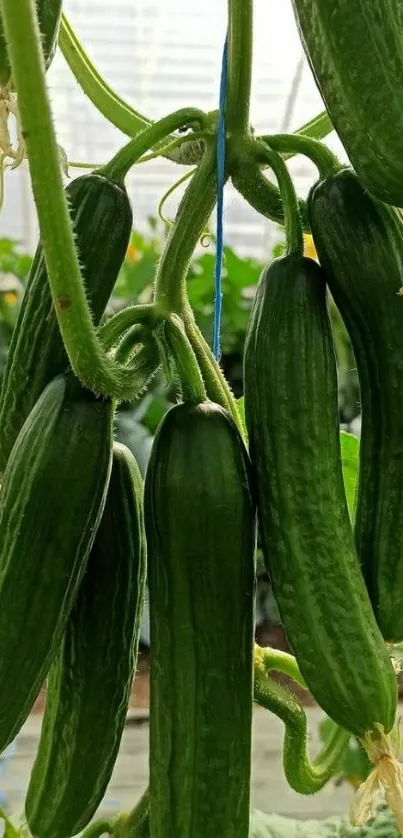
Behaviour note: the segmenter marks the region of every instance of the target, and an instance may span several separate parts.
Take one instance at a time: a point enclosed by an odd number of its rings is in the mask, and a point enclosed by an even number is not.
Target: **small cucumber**
[[[346,500],[342,473],[338,413],[336,364],[330,323],[326,303],[326,278],[321,268],[311,259],[291,255],[276,260],[262,272],[248,329],[245,357],[245,406],[251,456],[257,483],[259,521],[264,557],[283,624],[303,676],[314,697],[326,713],[342,727],[360,737],[381,723],[388,733],[394,724],[397,698],[396,678],[370,603],[358,562]]]
[[[158,429],[146,475],[145,490],[145,516],[148,551],[151,645],[150,754],[150,834],[155,838],[247,838],[249,830],[249,802],[251,743],[255,509],[250,487],[248,457],[235,425],[224,410],[208,401],[196,406],[185,403],[169,409]]]
[[[83,390],[71,374],[59,377],[48,385],[21,430],[8,461],[0,493],[0,680],[5,686],[0,695],[0,752],[10,743],[22,726],[39,692],[58,647],[69,616],[102,513],[111,466],[113,407],[109,400],[97,399],[88,391]]]
[[[112,470],[103,514],[91,552],[86,571],[57,656],[50,669],[46,706],[38,752],[31,775],[25,806],[26,815],[31,834],[36,838],[69,838],[82,830],[90,821],[104,795],[111,776],[122,737],[135,669],[144,596],[146,560],[143,514],[143,484],[137,464],[131,452],[123,445],[114,443]]]

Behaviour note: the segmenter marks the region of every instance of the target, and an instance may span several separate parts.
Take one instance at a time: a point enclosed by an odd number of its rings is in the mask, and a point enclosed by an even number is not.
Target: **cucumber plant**
[[[403,356],[399,338],[402,254],[401,213],[376,202],[401,203],[399,81],[401,73],[401,9],[397,0],[384,0],[378,7],[338,0],[330,12],[325,0],[294,0],[301,36],[329,110],[292,133],[257,136],[250,124],[253,0],[228,0],[228,26],[219,111],[207,112],[189,105],[152,123],[117,96],[91,62],[61,10],[60,0],[0,0],[0,168],[28,160],[41,237],[13,335],[0,401],[0,672],[0,750],[17,734],[45,677],[49,682],[48,706],[25,805],[26,829],[37,838],[70,838],[83,828],[85,838],[106,834],[121,838],[250,838],[251,711],[254,700],[284,721],[283,765],[287,781],[298,793],[313,794],[339,772],[352,734],[368,757],[368,775],[359,788],[349,816],[354,827],[368,821],[376,792],[381,789],[403,835],[403,769],[397,758],[396,731],[397,677],[387,640],[400,638],[398,603],[403,593],[399,557],[399,492],[403,484],[398,413]],[[220,254],[223,189],[229,179],[255,210],[285,227],[286,251],[262,270],[249,319],[244,363],[245,422],[219,359],[217,319],[214,328],[214,353],[197,325],[188,280],[191,260],[217,202]],[[125,256],[132,220],[124,182],[134,165],[162,155],[194,168],[155,270],[150,297],[103,316]],[[147,543],[151,628],[150,782],[138,805],[114,819],[90,823],[115,763],[135,667],[145,571],[144,531]],[[62,159],[51,114],[45,75],[57,37],[71,71],[96,108],[129,138],[111,159],[63,190]],[[359,372],[364,429],[356,504],[351,502],[354,476],[344,485],[334,344],[328,309],[329,285],[352,340]],[[113,445],[113,419],[118,406],[144,397],[159,372],[177,401],[158,424],[145,477],[144,510],[140,475],[130,455]],[[293,654],[261,649],[253,643],[256,511],[261,549]],[[273,680],[272,671],[280,671],[311,692],[330,719],[332,733],[316,757],[307,755],[307,718],[301,703]],[[320,181],[306,201],[298,199],[284,160],[305,154],[317,167]],[[332,118],[358,174],[344,173],[334,155],[319,141],[332,130]],[[305,256],[303,234],[311,230],[321,264]],[[17,148],[11,143],[8,118],[16,118]],[[220,309],[220,264],[217,256],[216,316]]]

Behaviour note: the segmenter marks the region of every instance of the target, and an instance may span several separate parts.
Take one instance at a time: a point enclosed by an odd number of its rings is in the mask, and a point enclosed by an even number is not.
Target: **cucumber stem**
[[[184,321],[186,333],[197,359],[205,384],[208,398],[228,410],[242,433],[242,429],[236,402],[217,362],[195,323],[194,316],[187,297],[186,278],[190,260],[201,235],[212,212],[216,198],[216,160],[215,143],[209,139],[206,143],[205,153],[180,203],[176,218],[159,264],[155,281],[154,298],[157,308],[168,315],[172,312],[179,314]]]
[[[261,142],[267,143],[271,148],[280,153],[284,153],[291,152],[297,154],[301,153],[310,159],[316,166],[322,179],[336,172],[340,169],[340,163],[335,155],[324,145],[318,140],[301,135],[295,134],[277,134],[273,135],[262,136],[259,141],[255,146],[258,155]]]
[[[196,404],[207,400],[207,395],[202,375],[200,371],[196,357],[185,331],[183,322],[177,315],[173,314],[163,323],[163,341],[167,345],[169,352],[169,356],[173,359],[180,382],[184,401]]]
[[[228,0],[228,87],[226,103],[226,129],[229,136],[233,134],[246,134],[249,130],[249,122],[252,62],[253,32],[253,0]]]
[[[111,822],[106,820],[101,820],[93,823],[84,830],[81,835],[81,838],[100,838],[105,835],[113,835],[113,827]]]
[[[261,215],[283,226],[285,221],[283,203],[280,191],[263,173],[255,158],[242,162],[232,171],[232,183],[245,200]],[[298,199],[299,211],[304,231],[309,233],[310,229],[305,200]]]
[[[337,771],[349,741],[351,734],[336,725],[328,740],[314,760],[310,760],[307,748],[307,718],[303,708],[295,696],[285,688],[267,676],[267,662],[259,652],[255,651],[254,674],[254,700],[261,706],[272,712],[282,720],[285,726],[283,753],[283,765],[286,778],[293,791],[303,794],[312,794],[320,790]],[[274,668],[282,671],[279,657]]]
[[[115,365],[106,354],[96,332],[86,296],[75,246],[71,222],[61,176],[58,150],[47,92],[36,7],[32,0],[1,0],[0,8],[6,36],[14,81],[18,95],[20,117],[29,161],[33,192],[37,210],[41,237],[55,310],[64,344],[73,370],[81,383],[96,394],[103,394],[114,399],[132,399],[139,393],[136,377],[128,367]]]
[[[147,127],[118,151],[110,161],[99,170],[100,173],[119,182],[124,180],[130,169],[148,150],[167,138],[171,132],[191,124],[204,125],[206,120],[204,112],[196,108],[190,108],[181,109],[164,117],[157,122]]]
[[[287,255],[303,255],[304,249],[303,231],[301,219],[299,211],[298,200],[292,179],[281,156],[267,145],[261,147],[261,159],[266,161],[272,168],[277,179],[283,201],[285,221],[284,222],[287,245]]]
[[[189,305],[185,311],[184,320],[186,333],[191,344],[204,380],[208,397],[228,411],[236,425],[245,442],[245,431],[238,410],[237,404],[230,387],[223,374],[220,367],[211,350],[197,326],[194,320],[193,314]]]
[[[166,243],[156,274],[154,290],[154,300],[159,307],[167,311],[182,314],[187,297],[186,286],[186,276],[192,256],[200,237],[213,210],[216,199],[216,179],[215,174],[216,166],[215,143],[211,140],[206,143],[206,151],[179,205],[175,222]]]
[[[151,304],[130,306],[118,312],[114,315],[98,328],[98,335],[105,349],[110,350],[122,337],[127,330],[134,326],[139,325],[151,328],[156,325],[161,317],[156,306]]]
[[[260,647],[255,643],[255,655],[264,667],[267,673],[273,670],[280,672],[291,678],[303,688],[308,689],[305,681],[301,673],[296,660],[294,656],[288,653],[269,647]]]
[[[127,362],[128,359],[137,345],[146,344],[149,334],[144,326],[139,323],[129,328],[122,338],[115,352],[115,360],[119,362]]]
[[[120,815],[115,823],[113,833],[113,838],[150,838],[149,819],[149,789],[147,788],[134,808],[127,814]]]

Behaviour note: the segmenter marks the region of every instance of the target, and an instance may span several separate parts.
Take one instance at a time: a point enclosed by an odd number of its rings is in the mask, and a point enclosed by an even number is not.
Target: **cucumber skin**
[[[325,274],[313,260],[288,256],[271,263],[261,276],[248,330],[245,354],[245,404],[251,456],[257,486],[259,522],[265,560],[284,627],[304,678],[317,702],[335,722],[360,737],[380,722],[388,733],[395,720],[397,693],[395,676],[374,616],[358,563],[346,501],[341,466],[337,395],[337,376],[330,322],[326,306]]]
[[[24,422],[46,385],[56,376],[64,372],[69,365],[53,304],[42,247],[39,243],[30,271],[25,292],[11,341],[0,394],[0,474],[4,470],[13,445]],[[105,310],[126,253],[132,227],[132,212],[125,187],[96,173],[80,176],[72,182],[65,189],[74,223],[76,242],[89,302],[91,306],[94,322],[98,324]]]
[[[309,196],[309,209],[316,249],[327,275],[327,282],[345,323],[353,346],[361,390],[362,420],[360,443],[360,468],[355,515],[355,536],[358,555],[376,618],[385,640],[397,642],[403,640],[403,510],[402,506],[403,484],[403,297],[396,295],[403,282],[403,224],[398,212],[372,199],[351,170],[343,169],[337,174],[316,185]]]
[[[150,832],[154,838],[247,838],[249,830],[249,803],[250,787],[254,579],[255,509],[249,482],[249,460],[238,432],[225,410],[208,401],[195,407],[184,404],[173,407],[164,417],[155,438],[145,482],[145,519],[147,536],[151,642],[150,755]]]
[[[403,115],[400,92],[403,87],[403,5],[400,0],[331,0],[292,0],[303,46],[317,84],[333,124],[361,181],[379,199],[396,206],[403,206]]]
[[[136,462],[130,451],[120,443],[114,443],[111,475],[103,514],[71,615],[57,656],[51,667],[48,679],[47,700],[38,752],[31,776],[25,804],[25,811],[31,834],[37,838],[69,838],[79,832],[89,823],[104,795],[114,767],[125,723],[137,657],[146,575],[146,555],[143,516],[143,482]]]
[[[62,0],[36,0],[38,19],[42,40],[42,45],[44,56],[46,69],[48,69],[56,51],[58,34],[62,10]],[[8,57],[2,22],[1,13],[0,14],[0,85],[6,85],[10,81],[11,75],[11,70]]]
[[[21,430],[6,468],[0,496],[0,678],[7,687],[0,695],[0,753],[14,739],[28,715],[44,681],[66,625],[102,513],[111,466],[113,409],[111,401],[95,399],[88,391],[83,391],[72,376],[60,376],[47,387]]]

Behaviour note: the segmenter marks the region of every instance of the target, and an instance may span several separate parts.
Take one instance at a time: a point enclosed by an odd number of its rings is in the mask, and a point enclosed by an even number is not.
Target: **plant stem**
[[[211,350],[197,326],[194,319],[190,305],[188,305],[184,317],[186,333],[192,346],[194,352],[205,383],[207,394],[210,399],[223,407],[228,411],[237,426],[240,433],[243,438],[245,437],[244,429],[239,414],[236,402],[230,387],[223,374],[220,367]]]
[[[216,167],[215,144],[208,142],[204,155],[179,205],[176,220],[166,244],[157,272],[155,283],[155,302],[161,309],[165,309],[167,313],[174,312],[182,315],[186,299],[186,277],[192,255],[213,209],[216,198],[216,180],[215,171]]]
[[[108,319],[103,325],[98,328],[98,335],[105,349],[109,351],[120,339],[125,332],[130,328],[139,325],[152,329],[158,322],[162,318],[157,308],[154,304],[146,304],[126,307]]]
[[[33,0],[0,0],[0,9],[9,51],[13,77],[18,96],[20,116],[29,162],[34,197],[37,210],[41,237],[55,310],[62,336],[73,371],[83,384],[98,394],[105,394],[114,399],[134,397],[138,389],[131,369],[114,365],[104,352],[94,327],[83,284],[60,170],[59,156],[46,87],[45,74],[36,9]]]
[[[254,700],[260,705],[276,715],[282,720],[285,726],[283,753],[283,765],[286,778],[293,791],[304,794],[312,794],[320,790],[337,771],[350,739],[349,733],[336,725],[331,736],[314,760],[310,760],[307,748],[307,719],[304,709],[293,694],[266,675],[268,667],[259,650],[255,650],[254,673]],[[273,668],[283,671],[278,661]]]
[[[101,820],[91,824],[85,829],[80,838],[99,838],[105,834],[112,835],[113,829],[111,822],[106,820]]]
[[[253,0],[228,0],[228,85],[226,111],[226,129],[228,134],[238,134],[247,133],[249,129],[249,119],[252,64],[253,14]]]
[[[334,173],[340,169],[340,163],[335,155],[325,146],[318,140],[301,135],[293,134],[277,134],[272,135],[262,136],[256,144],[257,155],[259,158],[259,148],[262,141],[268,144],[271,148],[280,153],[286,152],[301,153],[310,159],[316,166],[322,179]]]
[[[206,151],[185,193],[179,206],[176,220],[166,244],[157,272],[154,295],[155,303],[159,311],[168,315],[173,312],[179,314],[184,320],[186,333],[197,359],[205,384],[208,398],[224,407],[229,411],[240,430],[241,424],[235,400],[218,364],[195,323],[193,313],[188,301],[186,286],[186,278],[189,264],[196,246],[211,214],[216,200],[216,154],[215,145],[211,140],[206,143]]]
[[[177,315],[173,314],[163,323],[164,336],[164,340],[167,344],[170,354],[173,359],[181,385],[183,397],[186,402],[197,404],[206,400],[207,396],[203,380],[194,352],[186,334],[183,323]]]
[[[288,676],[306,690],[307,686],[300,671],[296,660],[294,656],[288,653],[269,647],[261,647],[255,644],[255,655],[261,662],[266,672],[273,670],[280,672]]]
[[[237,168],[231,173],[233,185],[243,197],[258,213],[280,225],[284,225],[285,220],[283,203],[280,191],[277,186],[270,181],[262,171],[256,159],[242,160]],[[299,211],[304,231],[309,232],[310,228],[307,213],[305,200],[298,199]]]
[[[133,139],[117,152],[115,156],[105,165],[100,169],[100,173],[118,181],[123,180],[132,166],[139,160],[142,155],[159,142],[167,138],[170,132],[194,122],[204,125],[206,116],[203,112],[195,108],[183,108],[176,112],[168,115],[142,131]]]
[[[296,134],[301,134],[318,140],[322,139],[334,130],[333,125],[326,111],[324,111],[314,117],[294,132]]]
[[[288,255],[302,255],[304,250],[303,231],[298,204],[298,200],[293,182],[285,163],[279,154],[275,151],[262,143],[262,155],[261,159],[266,161],[272,168],[277,178],[284,206],[285,227]]]

